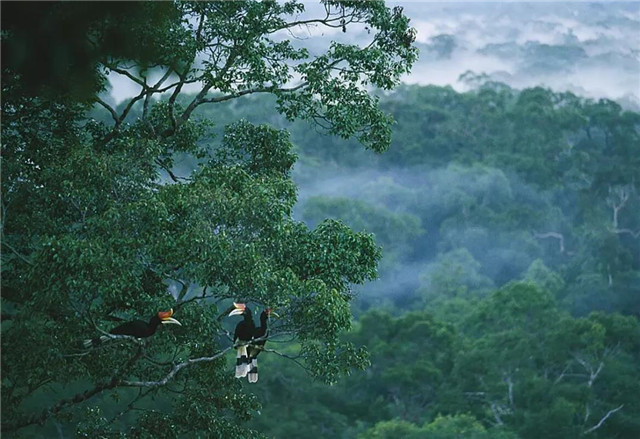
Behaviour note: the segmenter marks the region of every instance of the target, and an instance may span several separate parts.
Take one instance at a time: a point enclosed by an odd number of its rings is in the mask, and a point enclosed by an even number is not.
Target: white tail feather
[[[247,376],[249,384],[250,383],[254,383],[258,381],[258,365],[257,358],[253,357],[249,366],[249,371]]]
[[[84,339],[83,344],[84,348],[89,348],[93,346],[96,346],[111,339],[110,338],[110,337],[104,335],[100,337],[95,339]]]
[[[235,375],[236,378],[241,378],[246,376],[249,371],[249,366],[248,361],[247,350],[246,346],[241,346],[237,348],[236,364]]]

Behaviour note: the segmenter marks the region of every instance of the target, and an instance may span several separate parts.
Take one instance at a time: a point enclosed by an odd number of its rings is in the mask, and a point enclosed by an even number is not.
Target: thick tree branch
[[[148,85],[141,79],[131,74],[128,70],[119,68],[111,65],[106,65],[106,67],[115,72],[121,75],[123,75],[142,87],[143,89],[147,89]]]
[[[96,102],[105,108],[110,114],[116,124],[118,123],[119,118],[115,110],[109,105],[100,98],[96,96]]]
[[[153,94],[158,92],[159,87],[170,77],[172,73],[172,69],[168,69],[165,73],[158,81],[149,91],[146,95],[144,103],[143,110],[142,119],[146,119],[148,115],[148,111],[151,98]]]

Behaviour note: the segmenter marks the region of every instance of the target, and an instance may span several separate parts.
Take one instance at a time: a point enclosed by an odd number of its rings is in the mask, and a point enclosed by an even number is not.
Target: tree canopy
[[[271,336],[298,340],[298,357],[313,376],[331,382],[348,369],[367,365],[366,352],[338,337],[350,324],[351,285],[375,279],[380,252],[371,235],[353,231],[340,221],[325,220],[312,229],[291,217],[297,191],[290,174],[296,157],[287,131],[239,120],[224,127],[223,137],[213,137],[214,120],[194,117],[194,110],[255,93],[275,95],[275,109],[290,119],[308,119],[329,133],[357,140],[377,152],[389,145],[391,118],[381,111],[369,87],[393,88],[415,59],[414,34],[400,8],[388,9],[383,2],[325,2],[309,15],[301,2],[244,2],[100,3],[51,3],[24,18],[24,5],[3,6],[2,281],[3,336],[2,435],[45,434],[77,428],[76,435],[87,437],[180,437],[194,433],[230,437],[256,437],[241,424],[258,406],[257,400],[242,391],[223,358],[231,346],[222,316],[232,300],[276,308],[281,316]],[[117,319],[147,318],[172,307],[183,327],[164,328],[145,342],[124,335],[87,352],[81,340],[107,333]],[[347,31],[356,26],[367,26],[371,39],[365,46],[333,42],[318,54],[290,41],[287,35],[314,27]],[[138,89],[118,107],[103,92],[112,76],[124,77]],[[173,167],[176,156],[190,156],[196,165],[183,175]],[[153,400],[158,401],[152,410],[137,410]],[[45,40],[51,53],[41,57]],[[185,100],[184,90],[199,90]]]

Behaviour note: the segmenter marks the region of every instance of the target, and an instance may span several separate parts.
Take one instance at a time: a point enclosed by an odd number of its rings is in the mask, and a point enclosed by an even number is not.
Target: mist
[[[358,231],[386,235],[385,223],[372,219],[363,227],[363,221],[344,211],[344,216],[331,215],[331,208],[325,206],[316,216],[309,206],[322,200],[347,200],[363,202],[375,209],[374,216],[388,211],[388,215],[415,218],[419,231],[394,230],[394,239],[377,239],[383,250],[379,280],[357,288],[365,308],[395,301],[420,301],[439,294],[434,289],[433,277],[442,271],[442,256],[464,249],[470,257],[464,264],[466,272],[472,264],[478,265],[461,282],[471,295],[486,293],[488,286],[500,286],[512,280],[523,278],[532,262],[544,255],[546,243],[534,238],[536,230],[556,230],[556,219],[550,216],[542,216],[526,231],[497,223],[489,227],[483,218],[474,219],[478,206],[491,212],[491,215],[509,215],[516,205],[523,210],[533,211],[550,208],[550,194],[524,182],[516,176],[491,167],[451,165],[444,167],[413,166],[356,170],[345,167],[313,181],[299,181],[299,200],[293,216],[313,226],[322,219],[321,214],[341,219]],[[305,174],[303,165],[297,169],[296,174]],[[403,233],[413,233],[409,239],[405,239]]]
[[[541,85],[557,91],[569,91],[595,99],[604,97],[624,102],[627,107],[640,109],[640,40],[637,30],[640,26],[640,2],[626,2],[588,3],[584,2],[522,3],[469,3],[465,2],[433,3],[410,3],[403,5],[418,32],[417,39],[421,52],[420,60],[411,73],[404,78],[406,83],[450,85],[460,92],[470,87],[458,78],[467,71],[485,75],[518,89]],[[445,49],[439,42],[444,36],[452,40]]]

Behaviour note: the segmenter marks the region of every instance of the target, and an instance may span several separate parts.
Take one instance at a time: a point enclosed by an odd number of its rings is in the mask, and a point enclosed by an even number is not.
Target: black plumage
[[[114,328],[109,331],[110,334],[119,335],[130,335],[139,338],[145,338],[155,334],[156,331],[161,322],[160,318],[156,315],[154,316],[147,322],[140,320],[129,321]]]
[[[247,343],[251,341],[256,330],[251,310],[244,304],[234,304],[235,309],[228,315],[236,315],[240,314],[243,316],[243,320],[236,325],[234,333],[234,343],[239,345],[236,348],[236,366],[235,377],[240,378],[245,377],[249,371],[249,360],[247,352]]]
[[[250,383],[254,383],[258,381],[258,366],[257,357],[263,349],[268,337],[268,321],[271,310],[270,308],[266,308],[260,315],[260,327],[255,328],[253,336],[255,342],[248,346],[249,371],[247,376]]]
[[[156,332],[159,324],[170,323],[181,325],[178,321],[172,318],[173,310],[165,312],[159,312],[155,315],[147,322],[140,320],[135,320],[124,323],[111,329],[108,333],[115,335],[127,335],[139,338],[144,338],[152,336]],[[110,339],[110,337],[104,335],[98,338],[90,339],[84,341],[84,346],[87,347],[95,346]]]

